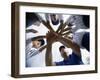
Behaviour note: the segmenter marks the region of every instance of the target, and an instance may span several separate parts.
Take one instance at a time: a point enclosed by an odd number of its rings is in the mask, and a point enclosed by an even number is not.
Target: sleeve
[[[62,61],[58,62],[55,62],[56,66],[59,66],[64,65],[64,62]]]
[[[38,54],[39,53],[40,53],[38,49],[32,48],[27,48],[26,53],[26,59],[30,58]]]
[[[83,56],[79,56],[74,53],[76,52],[72,52],[71,56],[70,54],[71,62],[73,65],[79,64],[83,64],[82,57]]]

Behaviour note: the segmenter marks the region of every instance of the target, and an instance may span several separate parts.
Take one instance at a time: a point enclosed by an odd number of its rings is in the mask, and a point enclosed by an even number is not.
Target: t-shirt
[[[34,60],[34,56],[38,54],[39,52],[40,54],[39,50],[33,47],[32,48],[32,43],[31,43],[27,45],[26,48],[26,67],[32,67],[33,63],[32,61]]]
[[[54,63],[58,66],[63,65],[78,65],[83,64],[81,57],[80,55],[80,57],[73,52],[73,53],[68,56],[67,58],[62,61],[58,62],[56,62]]]
[[[41,53],[39,52],[39,49],[36,49],[36,48],[32,47],[32,41],[31,41],[31,38],[33,38],[38,36],[41,36],[46,34],[48,30],[43,24],[40,24],[40,26],[34,25],[34,24],[26,28],[27,31],[28,29],[33,29],[37,31],[39,31],[37,33],[32,33],[32,32],[26,33],[26,67],[34,67],[34,66],[40,66],[38,64],[36,64],[38,58],[39,59],[41,57],[42,54],[41,55],[37,55],[38,53]],[[41,61],[40,61],[41,62]],[[39,63],[39,62],[38,63]],[[41,63],[40,64],[41,64]]]

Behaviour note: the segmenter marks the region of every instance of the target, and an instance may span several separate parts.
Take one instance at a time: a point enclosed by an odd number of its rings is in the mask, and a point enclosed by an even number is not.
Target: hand
[[[51,43],[56,42],[58,38],[58,34],[55,32],[51,31],[46,34],[47,42],[47,43]]]
[[[59,35],[65,37],[66,38],[70,36],[71,34],[72,36],[72,32],[71,29],[73,28],[70,27],[66,27],[68,28],[61,29],[60,32],[58,32]]]
[[[64,33],[68,31],[71,31],[72,28],[70,27],[66,27],[68,28],[61,29],[59,33],[60,34]]]

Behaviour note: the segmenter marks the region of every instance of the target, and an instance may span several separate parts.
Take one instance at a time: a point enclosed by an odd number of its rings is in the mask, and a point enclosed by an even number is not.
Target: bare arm
[[[49,17],[49,15],[47,14],[45,15],[46,21],[42,19],[43,18],[39,15],[38,14],[39,19],[44,26],[50,31],[54,31],[50,24]]]
[[[29,29],[25,31],[27,32],[25,33],[33,32],[31,33],[35,33],[39,32],[33,29]]]
[[[68,38],[64,38],[60,36],[58,36],[59,41],[63,44],[70,47],[78,56],[81,56],[80,48],[79,45],[78,45],[69,39]]]
[[[49,29],[49,31],[54,31],[52,27],[51,26],[49,21],[45,21],[43,20],[41,21],[43,25]]]
[[[67,25],[66,21],[65,24],[62,20],[61,23],[56,32],[59,33],[60,32],[61,34],[62,30],[64,30],[64,29]]]
[[[56,32],[57,34],[63,27],[63,21],[61,21],[59,26]]]
[[[43,46],[38,50],[41,52],[48,46],[46,45],[44,46]]]
[[[74,42],[68,38],[67,37],[65,38],[58,34],[54,32],[52,32],[53,36],[55,36],[57,40],[58,41],[62,43],[64,45],[71,48],[76,54],[76,55],[81,56],[80,48],[79,45],[78,45]]]
[[[52,49],[52,43],[47,43],[47,47],[46,54],[45,58],[46,66],[52,66],[52,51],[51,53]]]
[[[54,65],[52,59],[52,45],[56,40],[56,36],[55,36],[50,32],[48,32],[46,36],[47,40],[47,47],[46,54],[45,58],[46,66],[53,66]],[[51,37],[52,37],[52,38],[51,39]]]
[[[36,36],[38,37],[34,37],[26,40],[26,44],[30,43],[32,40],[37,40],[42,39],[47,37],[45,36]]]

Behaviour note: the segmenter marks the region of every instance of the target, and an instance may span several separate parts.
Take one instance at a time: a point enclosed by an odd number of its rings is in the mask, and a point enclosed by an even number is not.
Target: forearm
[[[47,37],[45,36],[38,36],[36,37],[30,38],[26,40],[26,44],[28,44],[32,41],[42,39]]]
[[[79,56],[81,55],[80,49],[79,45],[78,45],[69,39],[68,38],[64,38],[60,36],[59,37],[59,41],[63,44],[69,47]]]
[[[41,52],[48,46],[46,45],[42,47],[38,50]]]
[[[28,29],[27,28],[26,33],[33,32],[31,33],[35,33],[39,32],[33,29]]]
[[[46,54],[45,58],[46,66],[52,66],[52,44],[51,43],[47,43],[47,47]]]

